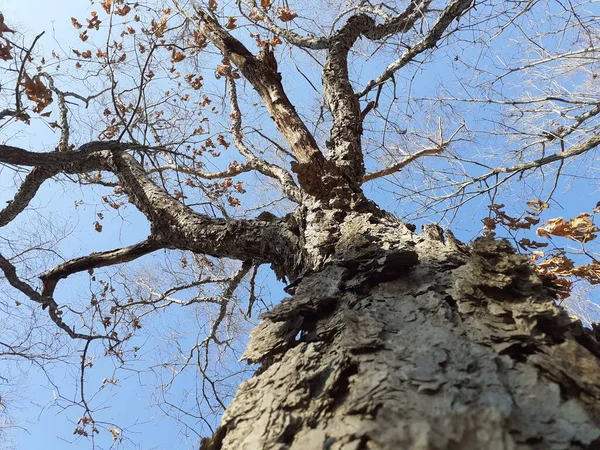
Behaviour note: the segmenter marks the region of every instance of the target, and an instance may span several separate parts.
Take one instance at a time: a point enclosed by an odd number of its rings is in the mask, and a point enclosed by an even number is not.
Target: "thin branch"
[[[381,75],[374,79],[368,82],[364,89],[355,95],[360,98],[368,94],[372,88],[381,84],[390,79],[395,72],[408,64],[418,55],[429,49],[434,48],[450,24],[473,6],[473,0],[453,0],[444,10],[423,39],[413,46],[408,48],[399,59],[388,65]]]
[[[109,339],[114,341],[118,341],[115,337],[96,335],[95,336],[76,333],[72,328],[65,324],[61,317],[62,313],[57,304],[52,297],[45,297],[40,294],[27,283],[21,280],[17,275],[14,265],[0,254],[0,268],[7,280],[13,287],[21,292],[33,301],[41,305],[44,310],[48,306],[48,313],[51,319],[56,325],[67,333],[72,339],[81,339],[89,341],[97,339]]]
[[[36,36],[33,41],[31,45],[27,51],[21,62],[21,64],[17,78],[15,90],[15,99],[16,111],[18,115],[21,111],[20,90],[19,88],[24,73],[25,65],[30,56],[32,52],[34,47],[39,39],[46,33],[42,32]]]

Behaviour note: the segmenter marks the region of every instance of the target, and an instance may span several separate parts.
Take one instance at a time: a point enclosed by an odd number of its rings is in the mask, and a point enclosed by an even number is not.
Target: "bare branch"
[[[392,174],[400,170],[419,158],[426,156],[438,154],[442,153],[450,144],[458,133],[464,128],[464,124],[459,127],[447,140],[444,139],[440,120],[439,142],[435,146],[426,148],[408,156],[401,161],[398,162],[387,168],[365,175],[362,180],[363,183],[369,181]]]
[[[103,252],[93,253],[87,256],[72,259],[44,273],[40,277],[43,283],[42,296],[47,297],[53,296],[56,285],[61,280],[75,273],[93,269],[132,261],[140,257],[153,252],[163,247],[155,240],[148,238],[147,240],[131,246]]]
[[[189,19],[211,40],[227,59],[234,63],[259,94],[273,119],[277,128],[289,144],[299,163],[293,165],[293,169],[298,173],[302,172],[315,175],[322,172],[325,159],[315,140],[289,100],[284,90],[272,51],[267,47],[256,57],[241,42],[236,39],[205,11],[196,6],[196,13],[206,26],[202,26],[193,18]],[[318,176],[307,176],[300,179],[306,183],[318,183]],[[318,185],[312,185],[307,184],[303,187],[314,192],[321,190]]]
[[[36,194],[38,190],[45,181],[58,173],[58,168],[49,168],[43,167],[35,167],[25,178],[14,197],[4,209],[0,210],[0,227],[4,226],[10,222],[27,207]]]
[[[369,81],[363,90],[356,94],[359,99],[368,94],[372,88],[389,80],[396,71],[405,66],[412,61],[414,57],[435,46],[438,42],[447,28],[454,20],[458,18],[472,6],[473,0],[453,0],[444,10],[423,39],[413,46],[409,48],[403,53],[401,57],[386,67],[382,74],[375,79]]]
[[[248,2],[244,2],[250,7],[252,12],[264,22],[264,27],[260,22],[256,22],[257,26],[264,28],[282,37],[291,44],[303,48],[307,48],[315,50],[321,50],[329,47],[329,38],[322,36],[303,36],[297,33],[279,26],[266,14],[258,6],[255,0],[252,0]],[[242,10],[241,5],[242,1],[238,0],[238,5],[242,14],[247,17],[245,13]]]
[[[21,280],[17,275],[14,265],[0,254],[0,268],[9,283],[18,290],[35,302],[41,305],[44,309],[48,306],[48,313],[51,319],[56,325],[67,333],[72,339],[81,339],[89,341],[97,339],[109,339],[117,342],[117,339],[113,337],[98,335],[93,336],[77,333],[70,327],[64,323],[61,317],[61,312],[57,304],[52,297],[45,297],[40,294],[27,283]]]

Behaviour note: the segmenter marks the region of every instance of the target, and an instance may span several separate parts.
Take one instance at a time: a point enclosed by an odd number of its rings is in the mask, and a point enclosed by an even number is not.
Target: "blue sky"
[[[93,401],[100,409],[98,416],[125,429],[132,440],[144,442],[143,449],[197,446],[198,437],[192,433],[188,435],[159,409],[148,405],[155,402],[155,386],[157,378],[165,375],[164,368],[156,367],[142,373],[136,372],[140,367],[151,366],[161,352],[169,352],[174,341],[149,341],[146,337],[154,333],[169,337],[180,333],[179,343],[190,346],[201,339],[207,325],[198,322],[195,334],[186,309],[173,309],[155,316],[144,325],[148,331],[139,338],[139,362],[117,370],[114,359],[99,356],[87,373],[89,394],[98,391]],[[103,194],[103,188],[82,188],[64,181],[45,185],[20,224],[32,222],[52,210],[53,235],[64,232],[67,238],[59,244],[65,256],[76,256],[135,243],[145,238],[149,232],[146,221],[134,208],[129,207],[116,213],[97,205],[97,198]],[[69,449],[90,448],[89,442],[71,434],[82,411],[77,407],[65,408],[66,402],[55,403],[58,392],[37,367],[22,364],[10,368],[15,377],[11,415],[20,428],[12,432],[12,444],[19,449]],[[30,36],[46,30],[38,51],[47,53],[58,46],[68,49],[77,37],[70,25],[70,17],[83,18],[89,14],[89,4],[86,0],[56,2],[50,7],[46,0],[0,0],[0,8],[9,24]],[[543,216],[547,218],[563,215],[569,217],[592,208],[597,200],[597,187],[586,180],[573,177],[571,184],[561,184],[559,202]],[[412,95],[425,95],[453,57],[442,52],[444,59],[423,68],[410,68],[398,79],[399,90],[411,89]],[[488,198],[483,197],[468,204],[452,226],[462,240],[469,240],[481,231],[481,219],[487,215]],[[37,150],[52,150],[58,137],[51,129],[38,123],[14,137],[14,143]],[[382,205],[400,214],[407,212],[407,206],[399,203],[391,191],[395,180],[402,182],[406,174],[401,173],[387,181],[381,180],[370,183],[366,188],[367,193]],[[66,301],[86,301],[93,289],[85,275],[61,283],[58,293]],[[76,370],[66,364],[57,364],[51,368],[52,379],[60,385],[62,395],[68,398],[77,398]],[[187,373],[174,381],[173,392],[179,393],[185,405],[193,401],[198,385],[195,377]],[[297,105],[309,107],[306,92],[311,88],[302,77],[287,79],[289,95]],[[517,184],[504,201],[517,211],[523,206],[521,199],[538,189],[534,181]],[[266,271],[260,272],[264,282],[264,297],[276,302],[283,297],[282,284],[275,281]],[[360,66],[353,66],[355,72],[368,79],[380,69],[381,61],[375,60]],[[0,203],[10,199],[13,179],[0,172]],[[166,257],[162,251],[135,264],[141,272],[143,264],[158,267]],[[314,84],[319,82],[318,70],[307,60],[299,59]],[[103,233],[96,233],[92,228],[99,212],[105,214]],[[100,446],[108,447],[113,440],[105,431],[97,438]],[[267,122],[267,113],[258,113],[252,119],[255,123]],[[287,73],[296,70],[288,61],[280,64]],[[120,378],[117,386],[102,381],[114,376]],[[443,167],[443,161],[427,160],[431,167]],[[199,421],[190,420],[190,425],[205,433]],[[586,167],[574,167],[573,174],[586,173]],[[473,118],[480,110],[474,107],[465,118]],[[136,448],[129,440],[121,448]],[[434,219],[428,218],[416,221],[420,225]],[[8,231],[17,233],[22,231],[14,227]],[[110,275],[118,278],[118,273],[108,270]],[[470,57],[467,48],[462,58]],[[401,119],[403,111],[394,116]]]

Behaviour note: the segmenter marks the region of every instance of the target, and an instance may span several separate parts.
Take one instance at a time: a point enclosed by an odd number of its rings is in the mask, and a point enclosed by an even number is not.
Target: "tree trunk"
[[[263,316],[263,322],[254,330],[244,358],[261,366],[256,375],[241,386],[213,438],[203,440],[201,449],[474,449],[600,449],[600,346],[597,332],[586,329],[556,306],[551,296],[552,286],[533,273],[526,258],[516,254],[507,242],[481,238],[468,248],[434,226],[417,236],[391,218],[358,217],[343,224],[332,256],[319,270],[308,272],[287,290],[294,295]]]

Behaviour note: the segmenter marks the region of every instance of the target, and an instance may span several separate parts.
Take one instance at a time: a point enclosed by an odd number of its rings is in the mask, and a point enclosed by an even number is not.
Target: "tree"
[[[97,345],[123,362],[147,314],[174,305],[215,305],[216,314],[204,339],[194,345],[185,364],[216,346],[233,347],[235,291],[247,279],[249,316],[255,303],[256,266],[268,264],[291,296],[263,314],[242,357],[258,366],[255,376],[241,385],[213,436],[202,441],[201,448],[382,448],[431,449],[596,448],[600,443],[600,348],[597,328],[588,329],[555,304],[557,287],[549,276],[539,275],[506,241],[484,236],[467,246],[435,224],[417,228],[386,211],[367,195],[367,183],[414,167],[395,193],[401,198],[414,197],[411,211],[422,217],[427,210],[454,212],[469,199],[489,195],[492,201],[506,182],[534,171],[553,170],[557,181],[566,164],[593,151],[600,142],[597,127],[598,99],[584,89],[596,79],[597,37],[596,17],[581,4],[565,6],[558,2],[417,1],[374,5],[369,2],[315,7],[251,0],[238,2],[234,11],[211,0],[205,5],[174,5],[154,8],[121,0],[105,0],[84,22],[71,18],[84,46],[48,60],[35,54],[35,43],[20,45],[2,18],[0,53],[12,78],[11,105],[0,113],[5,129],[44,119],[60,135],[48,152],[4,142],[0,147],[0,162],[18,178],[27,169],[12,198],[0,213],[0,225],[18,224],[43,184],[55,180],[100,188],[102,203],[118,212],[129,203],[144,215],[151,229],[147,238],[133,245],[71,258],[41,271],[28,257],[48,248],[14,237],[3,247],[0,266],[8,283],[63,333],[82,345],[80,402],[85,410],[75,433],[94,436],[100,426],[83,392],[84,372],[92,367],[88,352]],[[169,287],[132,283],[129,275],[104,281],[96,272],[101,268],[128,263],[160,250],[174,251],[180,268],[193,271]],[[401,72],[438,59],[456,69],[460,89],[431,98],[410,92]],[[60,294],[60,281],[84,273],[101,286],[80,305],[71,305]],[[302,97],[297,108],[288,95],[283,60],[294,64],[318,94],[316,104]],[[486,162],[464,150],[479,144],[485,135],[489,146],[517,141],[518,151],[494,151]],[[357,70],[355,61],[371,54],[392,59],[373,76],[372,69]],[[243,218],[243,196],[252,182],[260,190]],[[221,295],[185,295],[210,283],[222,285]],[[260,51],[251,50],[243,28],[249,26]],[[489,122],[482,122],[471,105],[485,105]],[[406,155],[388,144],[390,137],[412,149]],[[221,93],[231,112],[222,114],[214,99]],[[526,80],[536,89],[523,90],[505,80]],[[556,189],[552,183],[538,187],[551,201]],[[322,89],[315,86],[310,70],[320,69]],[[507,44],[513,36],[529,38],[511,50]],[[216,81],[204,80],[202,67],[214,69]],[[103,232],[104,211],[94,221],[95,232]],[[121,429],[106,425],[116,442],[123,438]],[[232,142],[239,157],[222,158]],[[206,401],[220,397],[214,387]],[[14,314],[7,302],[4,314]],[[258,182],[244,175],[255,172]]]

